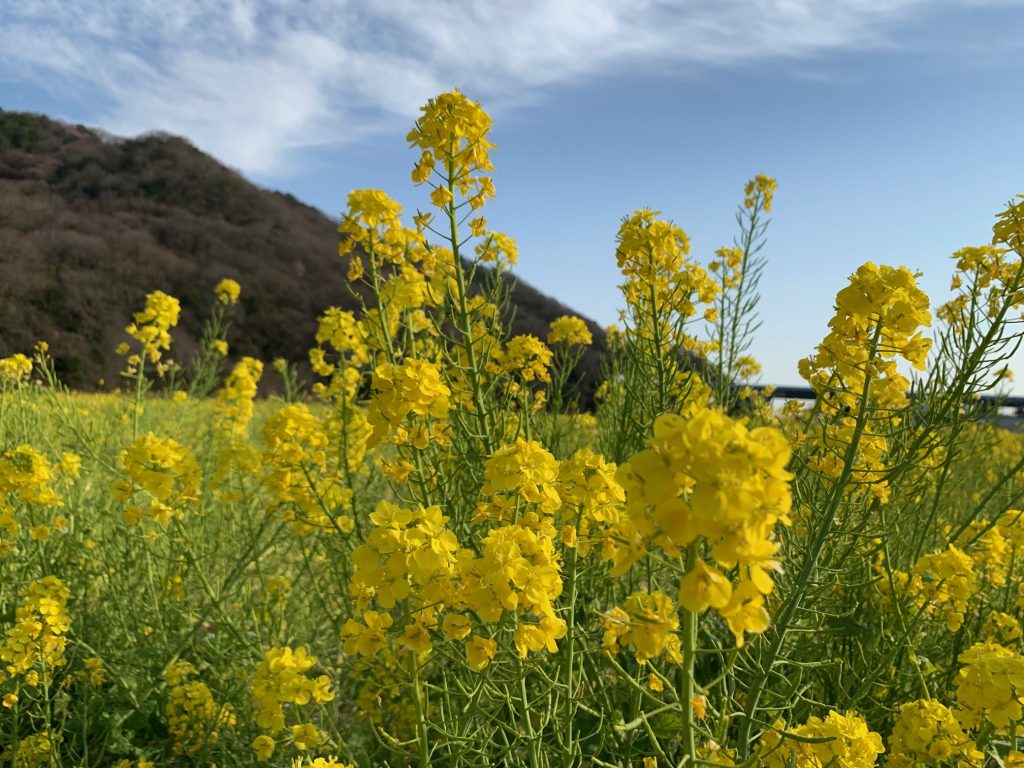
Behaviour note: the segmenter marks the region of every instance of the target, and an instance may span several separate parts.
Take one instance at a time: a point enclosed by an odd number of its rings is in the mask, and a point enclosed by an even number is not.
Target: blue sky
[[[26,0],[0,4],[0,108],[37,111],[126,135],[157,129],[178,133],[263,186],[281,189],[337,217],[351,188],[384,188],[412,211],[427,202],[408,178],[415,156],[403,140],[425,98],[456,86],[483,103],[494,119],[496,198],[487,208],[490,225],[517,238],[521,255],[517,275],[603,325],[613,321],[621,304],[614,258],[615,236],[621,218],[640,206],[659,209],[690,233],[697,258],[704,260],[734,236],[733,214],[746,178],[765,171],[780,181],[762,285],[762,326],[755,345],[767,383],[799,384],[796,364],[825,334],[835,293],[863,261],[905,265],[924,272],[923,284],[937,304],[946,294],[954,249],[990,240],[993,216],[1014,193],[1024,192],[1024,85],[1024,3],[1019,0],[776,0],[447,2],[443,0],[340,1],[154,0]]]

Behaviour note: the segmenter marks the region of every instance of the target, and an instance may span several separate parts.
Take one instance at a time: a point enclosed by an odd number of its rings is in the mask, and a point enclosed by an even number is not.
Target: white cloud
[[[73,88],[100,106],[90,109],[82,99],[83,119],[116,133],[131,134],[156,129],[182,134],[226,162],[249,172],[282,172],[294,149],[351,140],[399,121],[406,125],[428,96],[457,85],[495,112],[544,87],[623,69],[689,73],[698,68],[890,46],[890,36],[916,13],[950,4],[951,0],[520,0],[515,2],[442,0],[149,0],[23,0],[0,12],[0,78],[30,80],[66,95]]]

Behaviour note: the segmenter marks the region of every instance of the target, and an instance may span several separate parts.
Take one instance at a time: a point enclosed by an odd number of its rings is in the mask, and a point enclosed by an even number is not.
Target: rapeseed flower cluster
[[[523,503],[534,505],[543,513],[552,514],[560,508],[562,502],[558,491],[559,463],[549,451],[536,441],[527,441],[520,438],[512,444],[501,447],[488,458],[484,466],[484,484],[480,492],[490,499],[478,506],[478,519],[490,518],[501,521],[512,522]]]
[[[663,655],[671,662],[678,663],[683,660],[678,632],[679,626],[678,607],[671,597],[660,592],[647,593],[637,592],[629,596],[622,607],[616,607],[605,613],[601,620],[604,631],[603,644],[607,649],[616,650],[621,647],[632,648],[638,662],[642,664]]]
[[[24,686],[33,687],[39,684],[42,673],[52,676],[53,670],[63,665],[68,632],[71,620],[66,607],[71,592],[62,580],[52,576],[48,576],[30,583],[20,594],[20,603],[15,614],[14,624],[6,630],[4,637],[0,644],[0,684],[14,677]]]
[[[1022,630],[1019,620],[1014,616],[1008,613],[1000,611],[992,611],[984,619],[980,635],[986,642],[1009,646],[1019,645],[1022,637]]]
[[[753,209],[758,205],[758,198],[760,198],[760,203],[765,212],[771,212],[772,204],[777,188],[777,183],[775,179],[764,174],[757,174],[754,179],[747,182],[744,189],[744,208]]]
[[[1012,650],[994,643],[977,643],[957,657],[963,666],[956,676],[956,688],[957,716],[964,728],[977,729],[987,723],[993,727],[997,733],[1006,734],[1024,718],[1024,657]]]
[[[367,607],[371,601],[386,611],[409,599],[409,611],[416,624],[405,628],[405,641],[419,651],[429,649],[428,629],[436,625],[438,612],[453,599],[458,543],[453,533],[446,528],[447,518],[442,515],[440,507],[408,509],[382,500],[370,516],[373,528],[364,541],[352,551],[354,571],[349,587],[350,593],[361,607]],[[391,624],[391,616],[366,612],[363,623],[350,619],[341,630],[346,652],[372,656],[383,647],[384,632]]]
[[[169,350],[171,342],[170,329],[177,325],[180,313],[180,302],[176,298],[161,291],[155,291],[147,295],[144,309],[134,314],[133,322],[124,329],[126,333],[141,344],[141,351],[127,359],[131,370],[137,367],[142,358],[154,363],[160,360],[163,351]],[[124,353],[129,352],[126,346],[120,350]]]
[[[984,755],[962,728],[954,712],[935,699],[923,699],[907,703],[901,706],[889,740],[889,754],[887,765],[893,768],[915,768],[919,766],[933,766],[954,765],[958,768],[980,768],[984,763]]]
[[[336,396],[342,392],[350,399],[355,397],[357,386],[360,378],[357,372],[358,367],[367,364],[370,359],[370,353],[367,343],[367,332],[362,322],[356,319],[352,313],[335,308],[330,308],[320,317],[316,338],[318,346],[310,350],[310,362],[315,372],[322,377],[332,377],[339,369],[344,372],[354,371],[354,376],[342,376],[337,385],[333,381],[329,388],[331,394]],[[331,363],[326,356],[328,351],[337,356],[337,363]],[[325,350],[325,344],[329,349]]]
[[[870,730],[866,722],[855,713],[842,714],[831,710],[825,719],[813,715],[806,723],[795,728],[791,732],[802,741],[785,740],[774,730],[767,733],[762,740],[761,751],[761,764],[769,768],[784,768],[789,765],[798,768],[870,768],[876,765],[878,756],[885,751],[880,734]]]
[[[292,524],[293,534],[302,535],[317,531],[346,533],[352,530],[353,520],[348,513],[352,492],[346,483],[344,470],[337,465],[337,452],[331,448],[331,443],[322,423],[305,404],[295,403],[282,408],[265,421],[262,431],[265,448],[262,454],[263,483],[272,496],[269,512]]]
[[[239,301],[241,294],[241,288],[238,282],[229,278],[223,278],[216,286],[214,290],[216,298],[222,305],[229,306],[234,305]]]
[[[165,527],[175,516],[181,516],[187,506],[199,500],[201,474],[199,466],[189,449],[172,439],[149,432],[138,438],[120,454],[119,463],[127,478],[117,481],[112,488],[113,494],[118,500],[131,502],[125,507],[124,518],[129,525],[139,524],[144,514]]]
[[[348,279],[353,282],[358,280],[364,275],[363,253],[370,259],[371,267],[376,271],[383,263],[400,264],[406,257],[410,243],[419,241],[420,235],[414,230],[404,227],[401,222],[402,206],[380,190],[365,189],[352,191],[348,197],[348,206],[338,230],[342,237],[339,244],[339,256],[350,256]]]
[[[4,451],[0,456],[0,532],[6,532],[11,539],[17,536],[20,530],[15,504],[29,504],[47,508],[61,506],[61,497],[52,486],[56,476],[47,458],[30,446],[26,444]],[[0,538],[0,554],[4,553],[4,542]]]
[[[546,649],[553,654],[557,649],[556,641],[565,636],[566,622],[556,614],[554,602],[562,592],[561,563],[554,544],[555,528],[548,518],[534,521],[532,526],[514,524],[492,529],[481,541],[479,557],[464,548],[458,553],[461,582],[458,605],[474,612],[487,624],[498,624],[504,617],[515,618],[514,644],[523,658],[530,652]],[[466,648],[467,656],[479,666],[481,661],[493,654],[493,649],[483,638],[474,636]]]
[[[263,363],[255,358],[245,357],[235,365],[225,380],[223,386],[217,394],[218,410],[215,420],[215,429],[234,441],[246,437],[253,414],[253,402],[257,394],[257,388],[263,372]]]
[[[990,245],[970,246],[960,249],[951,256],[956,261],[956,270],[950,284],[950,289],[955,292],[955,296],[939,307],[936,313],[938,318],[944,322],[959,336],[969,335],[971,325],[977,322],[974,313],[979,307],[987,319],[996,318],[1005,307],[1017,309],[1024,305],[1024,269],[1021,256],[1008,249],[997,241]]]
[[[276,743],[273,738],[285,728],[286,716],[284,705],[306,706],[310,703],[324,704],[333,700],[335,695],[326,674],[311,679],[306,673],[317,663],[316,657],[309,655],[305,648],[301,646],[293,650],[289,647],[276,647],[268,649],[256,670],[256,676],[252,686],[254,720],[258,726],[268,732],[257,737],[251,745],[261,760],[269,759],[275,749]],[[319,733],[313,723],[297,723],[292,734],[300,749],[310,748],[320,743]]]
[[[977,575],[980,590],[982,586],[1001,587],[1007,583],[1008,571],[1013,568],[1014,546],[1013,541],[1006,528],[997,521],[991,521],[986,518],[978,518],[965,528],[954,544],[970,549],[974,570]]]
[[[949,631],[954,633],[963,625],[965,612],[978,590],[978,581],[972,558],[951,544],[947,550],[923,556],[914,566],[907,589],[909,593],[920,607],[940,612]]]
[[[744,253],[741,249],[734,247],[725,247],[715,250],[715,258],[709,262],[709,271],[719,276],[723,288],[729,289],[737,287],[741,282],[743,275],[741,269]]]
[[[1019,253],[1024,249],[1024,195],[1017,195],[1015,200],[1019,202],[1011,201],[1005,210],[998,214],[996,223],[993,228],[993,243],[1002,243]]]
[[[18,384],[27,381],[31,375],[33,367],[32,360],[23,354],[18,353],[11,356],[0,359],[0,383]]]
[[[44,768],[53,764],[57,747],[64,741],[60,735],[49,730],[32,734],[22,739],[17,745],[16,750],[13,746],[4,750],[0,755],[0,760],[14,768]]]
[[[316,338],[318,344],[327,344],[336,353],[357,365],[366,363],[370,359],[366,344],[366,332],[361,321],[356,318],[353,313],[330,307],[320,318]],[[327,372],[320,375],[329,375]]]
[[[317,382],[313,386],[313,394],[325,400],[335,400],[348,415],[365,378],[360,369],[370,361],[371,355],[367,330],[364,324],[356,319],[354,314],[332,307],[321,316],[316,333],[316,346],[309,350],[309,361],[314,374],[328,379],[327,383]]]
[[[509,340],[502,356],[504,370],[524,382],[533,382],[546,383],[550,382],[550,369],[552,358],[552,350],[534,335],[518,335]]]
[[[588,346],[592,344],[592,334],[584,321],[580,317],[564,315],[551,322],[547,342],[551,346],[562,344],[569,346]]]
[[[712,302],[719,289],[707,272],[695,262],[688,259],[691,244],[688,235],[673,223],[656,218],[661,212],[643,208],[625,219],[619,229],[616,256],[619,268],[626,280],[623,289],[628,305],[634,309],[633,315],[639,332],[648,333],[668,332],[670,336],[681,336],[681,324],[697,314],[697,304]],[[682,338],[669,339],[679,344]]]
[[[374,370],[372,386],[374,393],[369,405],[368,420],[373,430],[370,446],[378,445],[389,437],[398,425],[406,419],[410,414],[440,420],[446,419],[450,406],[449,401],[451,390],[443,381],[438,367],[429,361],[410,359],[399,365],[383,363]],[[429,441],[429,432],[426,432],[422,442],[414,443],[418,448],[425,448]]]
[[[569,546],[579,546],[580,554],[587,555],[593,546],[604,541],[610,529],[622,521],[624,514],[625,491],[616,478],[617,466],[589,448],[581,448],[569,458],[559,463],[559,473],[557,489],[561,503],[559,514],[562,524],[561,539]]]
[[[421,270],[411,264],[404,263],[378,286],[378,312],[384,312],[377,325],[387,326],[387,337],[395,335],[401,322],[416,333],[432,330],[430,322],[422,308],[436,305],[443,295]],[[386,348],[388,339],[381,333],[379,339],[376,335],[370,339],[376,348]],[[410,258],[421,260],[426,256],[422,251],[412,251]]]
[[[514,240],[507,235],[499,232],[490,232],[481,230],[478,235],[483,238],[474,249],[479,261],[486,264],[492,264],[500,270],[516,265],[518,261],[518,248]]]
[[[791,474],[785,468],[791,452],[782,432],[766,427],[751,430],[720,412],[704,408],[687,418],[667,413],[656,420],[649,448],[640,452],[618,470],[618,478],[626,492],[626,519],[610,531],[606,554],[613,562],[612,574],[623,573],[655,546],[674,558],[697,542],[716,565],[694,557],[679,586],[679,601],[690,610],[702,611],[711,606],[725,619],[740,646],[744,641],[744,632],[762,632],[770,623],[764,599],[775,588],[770,572],[778,568],[774,529],[777,523],[789,523]],[[722,566],[737,575],[731,579],[720,570]]]
[[[488,139],[493,122],[482,108],[459,91],[455,90],[430,99],[421,109],[422,115],[406,138],[410,145],[423,151],[412,174],[412,179],[415,184],[430,183],[434,190],[430,198],[435,206],[442,207],[452,204],[452,192],[457,190],[461,196],[467,199],[474,210],[480,208],[494,193],[493,181],[486,173],[494,170],[488,152],[495,147]],[[435,171],[440,177],[440,183],[435,185],[430,180]]]
[[[831,330],[812,356],[800,361],[799,370],[818,395],[822,411],[831,422],[818,439],[821,451],[811,462],[815,470],[831,480],[838,480],[843,474],[849,449],[856,452],[848,469],[853,487],[865,488],[882,503],[889,499],[889,487],[885,478],[888,441],[885,435],[892,414],[905,406],[909,381],[898,371],[896,359],[901,358],[923,371],[931,341],[918,329],[930,326],[929,298],[916,286],[916,275],[905,267],[895,268],[867,262],[850,277],[850,284],[836,295],[836,316],[828,323]],[[858,422],[864,422],[858,433]]]
[[[189,679],[198,674],[198,670],[189,661],[179,660],[170,666],[164,673],[164,679],[168,687],[168,698],[165,708],[169,731],[174,741],[174,749],[176,753],[194,754],[207,747],[216,745],[220,739],[222,730],[233,728],[236,723],[236,716],[231,706],[217,704],[208,686],[200,680]]]

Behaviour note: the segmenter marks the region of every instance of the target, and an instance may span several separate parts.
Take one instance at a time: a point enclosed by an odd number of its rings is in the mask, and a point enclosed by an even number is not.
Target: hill
[[[319,314],[331,306],[359,309],[344,277],[346,268],[337,255],[336,222],[290,195],[259,188],[178,137],[159,133],[121,140],[83,126],[71,126],[35,114],[0,111],[0,335],[0,356],[29,351],[38,339],[49,341],[60,373],[68,386],[94,390],[101,379],[116,385],[122,361],[114,353],[130,315],[143,304],[145,294],[158,288],[181,298],[183,319],[174,334],[174,358],[184,360],[195,350],[214,284],[226,276],[242,283],[243,295],[231,333],[232,356],[253,355],[267,361],[280,356],[304,366]],[[545,336],[550,320],[573,311],[520,281],[512,291],[513,332]],[[595,386],[603,334],[590,322],[597,343],[580,365],[585,399]]]

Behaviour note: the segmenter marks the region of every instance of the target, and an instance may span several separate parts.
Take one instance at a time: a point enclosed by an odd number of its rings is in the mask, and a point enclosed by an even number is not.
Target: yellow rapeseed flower
[[[241,288],[238,282],[229,278],[223,278],[217,285],[214,290],[217,300],[224,305],[233,305],[237,303],[240,297]]]
[[[585,322],[577,316],[562,316],[551,322],[547,343],[551,345],[563,343],[569,346],[576,345],[586,346],[592,344],[592,335]]]

